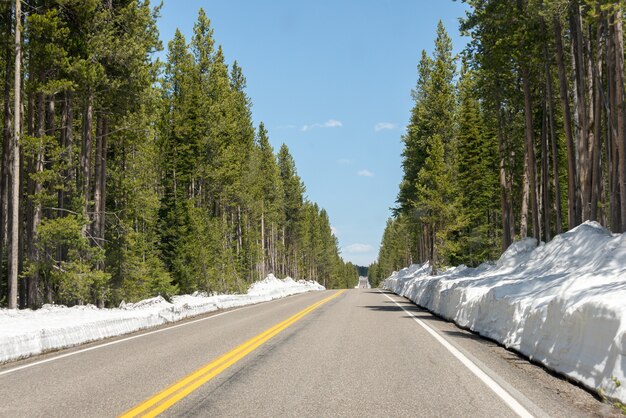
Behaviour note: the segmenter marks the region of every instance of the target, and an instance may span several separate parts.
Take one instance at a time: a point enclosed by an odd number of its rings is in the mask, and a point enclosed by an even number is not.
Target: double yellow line
[[[346,290],[340,290],[332,295],[310,306],[282,322],[254,337],[195,371],[174,384],[153,396],[121,415],[120,418],[139,417],[155,417],[166,410],[210,380],[243,358],[276,335],[317,308],[342,294]]]

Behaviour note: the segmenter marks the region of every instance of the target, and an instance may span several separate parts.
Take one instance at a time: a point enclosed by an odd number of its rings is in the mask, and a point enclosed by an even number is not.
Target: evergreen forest
[[[409,122],[402,138],[404,149],[402,156],[403,175],[392,216],[387,222],[377,261],[368,268],[370,281],[374,286],[393,272],[414,263],[429,262],[433,273],[445,266],[464,264],[470,266],[496,259],[514,240],[528,238],[546,242],[555,236],[587,221],[595,221],[617,233],[626,231],[626,116],[624,104],[624,2],[620,0],[465,0],[468,10],[460,25],[461,33],[470,38],[467,47],[458,55],[454,55],[451,40],[441,22],[437,28],[432,55],[423,50],[417,68],[417,83],[412,93],[414,104]]]
[[[156,24],[160,9],[143,0],[31,0],[0,2],[1,155],[0,162],[0,306],[36,308],[47,303],[71,305],[91,303],[100,306],[116,306],[121,300],[134,301],[157,295],[165,296],[195,292],[245,292],[251,283],[270,274],[315,280],[329,288],[352,287],[358,278],[357,267],[342,260],[326,211],[307,199],[295,162],[285,144],[275,153],[263,124],[254,127],[244,72],[237,62],[227,63],[205,12],[200,9],[191,39],[186,39],[179,30],[168,43],[164,61],[155,57],[162,48]]]

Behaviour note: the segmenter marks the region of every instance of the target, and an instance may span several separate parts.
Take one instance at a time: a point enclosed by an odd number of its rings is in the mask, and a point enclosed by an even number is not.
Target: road
[[[368,288],[370,287],[369,283],[368,278],[364,276],[360,276],[359,279],[358,288]]]
[[[617,415],[616,411],[581,389],[558,378],[491,342],[480,338],[424,311],[402,298],[373,289],[353,289],[342,292],[330,291],[309,293],[200,318],[165,328],[46,355],[0,367],[0,417],[51,417],[118,416],[138,406],[148,408],[141,413],[162,412],[164,416],[204,417],[209,416],[344,416],[388,416],[505,417],[522,415],[575,417]],[[177,382],[178,386],[163,392]]]

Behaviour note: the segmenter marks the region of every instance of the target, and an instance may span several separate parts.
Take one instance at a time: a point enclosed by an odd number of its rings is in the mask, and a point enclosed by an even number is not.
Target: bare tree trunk
[[[270,239],[270,253],[271,271],[273,274],[277,274],[276,265],[276,247],[277,249],[276,240],[275,225],[273,221],[270,226],[270,232],[271,230]]]
[[[430,254],[429,261],[431,269],[431,275],[435,276],[438,274],[437,267],[437,256],[436,233],[436,229],[435,225],[429,225],[430,233]]]
[[[505,163],[506,149],[505,151],[503,129],[502,125],[500,104],[498,103],[497,115],[498,121],[498,141],[500,158],[499,163],[500,194],[500,198],[502,217],[502,251],[505,252],[512,242],[512,237],[510,232],[511,228],[510,226],[511,220],[509,216],[509,201],[507,191],[506,170]]]
[[[526,149],[524,160],[524,169],[522,189],[522,194],[520,214],[520,238],[523,239],[527,238],[528,232],[528,203],[529,199],[528,164],[528,154]]]
[[[262,252],[261,261],[261,278],[265,277],[266,268],[265,266],[266,262],[266,258],[265,253],[266,255],[265,233],[265,228],[264,209],[262,209],[261,218],[261,250],[262,248],[261,254]]]
[[[61,111],[60,144],[62,151],[62,158],[63,162],[67,168],[63,172],[64,181],[63,188],[59,193],[58,203],[59,207],[63,208],[69,203],[67,193],[73,187],[75,171],[71,169],[71,159],[74,145],[73,140],[73,96],[71,91],[64,91]],[[59,216],[64,216],[62,212]]]
[[[585,93],[587,88],[586,87],[584,51],[584,41],[583,37],[580,13],[580,7],[577,1],[573,1],[571,8],[572,12],[570,15],[570,27],[572,35],[572,46],[573,52],[572,57],[575,79],[575,105],[578,122],[577,130],[578,134],[577,140],[577,144],[579,175],[578,182],[580,186],[580,198],[581,205],[579,210],[583,220],[589,219],[590,209],[590,183],[589,144],[589,136],[587,106]]]
[[[555,230],[556,234],[560,234],[562,230],[561,195],[560,188],[557,139],[554,118],[554,111],[553,106],[554,102],[552,90],[552,83],[547,45],[544,43],[544,51],[546,71],[546,88],[548,99],[548,116],[551,144],[553,178],[555,194],[554,198],[555,204],[556,222],[556,226]]]
[[[548,140],[547,125],[547,119],[548,119],[546,102],[547,100],[547,92],[544,92],[542,107],[541,143],[541,168],[542,190],[543,223],[545,241],[547,242],[551,239],[550,224],[550,220],[551,216],[550,211],[550,199],[549,176]]]
[[[535,237],[539,243],[541,241],[541,237],[539,217],[537,189],[536,160],[534,138],[532,115],[532,103],[530,87],[529,73],[527,69],[522,67],[525,111],[526,150],[527,154],[528,174],[528,180],[530,191],[530,200],[534,239]]]
[[[22,57],[21,42],[21,0],[16,0],[15,5],[15,59],[14,82],[14,131],[12,153],[12,184],[11,207],[12,216],[11,225],[10,259],[9,270],[9,281],[8,304],[9,309],[13,309],[17,308],[18,272],[19,267],[18,262],[19,234],[19,202],[20,180],[20,157],[21,123],[21,61]]]
[[[10,32],[12,13],[12,3],[7,2],[4,17],[7,34],[5,41],[5,75],[3,97],[3,118],[2,149],[0,177],[0,278],[5,277],[3,261],[4,251],[7,243],[8,229],[8,207],[10,183],[10,175],[12,131],[11,111],[10,107],[11,85],[10,81],[12,69],[11,59],[13,46],[11,42]],[[0,286],[0,301],[3,297],[1,290],[3,286]]]
[[[515,210],[513,202],[513,189],[514,191],[513,182],[513,174],[510,169],[507,178],[507,187],[509,199],[508,205],[509,213],[509,223],[510,231],[509,233],[513,240],[515,237]]]
[[[35,110],[33,93],[31,93],[28,101],[29,105],[28,125],[29,134],[34,131],[34,136],[40,139],[37,150],[31,161],[29,171],[36,176],[27,178],[28,190],[28,195],[32,196],[29,200],[26,212],[26,251],[28,259],[35,263],[40,259],[35,241],[36,231],[42,219],[42,209],[40,201],[38,199],[42,191],[42,183],[37,179],[37,175],[43,171],[44,167],[44,140],[43,138],[46,134],[46,104],[44,92],[38,92],[36,95],[36,112]],[[38,289],[39,277],[36,271],[28,277],[27,282],[28,305],[32,308],[36,306]],[[44,84],[44,72],[40,71],[39,79],[40,83]],[[33,125],[36,119],[36,129]]]
[[[617,144],[617,133],[618,115],[616,102],[615,81],[615,62],[616,58],[615,47],[615,32],[614,15],[612,12],[609,17],[607,44],[607,85],[609,100],[608,112],[607,147],[607,164],[609,168],[609,187],[611,222],[611,229],[615,232],[621,231],[622,225],[621,220],[620,205],[619,183],[618,179],[619,175]]]
[[[243,246],[242,239],[242,229],[241,225],[242,221],[241,216],[241,206],[237,204],[237,254],[238,256]]]
[[[107,154],[108,150],[107,146],[109,131],[109,122],[106,116],[103,118],[102,135],[101,143],[102,153],[101,170],[99,178],[100,182],[101,197],[99,211],[100,215],[99,236],[102,240],[101,245],[104,241],[106,229],[105,227],[106,221],[106,183],[107,161]]]
[[[83,115],[82,144],[80,160],[81,170],[81,179],[80,189],[83,195],[84,203],[83,211],[86,218],[89,216],[90,208],[91,163],[92,145],[93,104],[93,93],[89,92],[84,102]]]
[[[602,114],[601,82],[602,78],[602,39],[604,28],[604,16],[601,16],[596,33],[596,61],[592,66],[593,72],[592,76],[593,80],[593,103],[594,109],[593,128],[593,139],[591,157],[591,188],[590,211],[590,219],[594,221],[598,221],[598,203],[600,198],[602,181],[601,154],[601,136],[602,132],[601,128]]]
[[[615,85],[614,89],[615,95],[615,112],[617,119],[617,136],[615,140],[617,146],[618,156],[619,177],[618,178],[620,197],[620,218],[621,226],[620,230],[615,232],[623,232],[626,225],[626,145],[624,117],[624,55],[622,25],[622,16],[621,9],[618,8],[615,13],[614,23],[615,55],[615,64],[614,79]]]
[[[103,115],[98,115],[96,122],[95,151],[94,178],[94,193],[93,191],[94,200],[93,219],[91,227],[92,236],[99,246],[101,243],[100,238],[102,238],[100,229],[101,223],[101,205],[103,197],[102,192],[103,192],[101,180],[102,174],[102,164],[104,160],[103,137]]]
[[[568,87],[563,59],[562,32],[561,25],[558,16],[554,16],[554,23],[555,41],[561,100],[563,110],[564,128],[566,140],[568,165],[568,226],[570,229],[578,225],[580,222],[577,200],[576,183],[576,164],[575,149],[572,135],[571,126],[572,126],[570,109],[567,91]]]

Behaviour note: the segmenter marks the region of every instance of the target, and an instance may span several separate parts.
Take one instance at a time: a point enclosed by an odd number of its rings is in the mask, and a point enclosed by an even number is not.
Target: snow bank
[[[221,309],[233,308],[267,301],[305,292],[326,289],[314,281],[294,280],[289,277],[282,281],[271,274],[264,279],[253,284],[246,294],[208,296],[200,293],[189,295],[174,296],[171,303],[160,296],[135,303],[122,303],[118,309],[99,309],[92,305],[68,307],[60,305],[44,305],[40,310],[0,310],[0,363],[27,357],[49,351],[59,349],[153,327]]]
[[[391,275],[384,283],[384,288],[407,297],[419,305],[480,334],[493,339],[609,397],[626,402],[626,234],[612,234],[597,223],[588,222],[558,236],[548,243],[536,247],[535,239],[527,239],[513,244],[501,257],[495,265],[484,264],[475,269],[462,266],[450,269],[437,276],[429,276],[429,265],[413,265]]]

